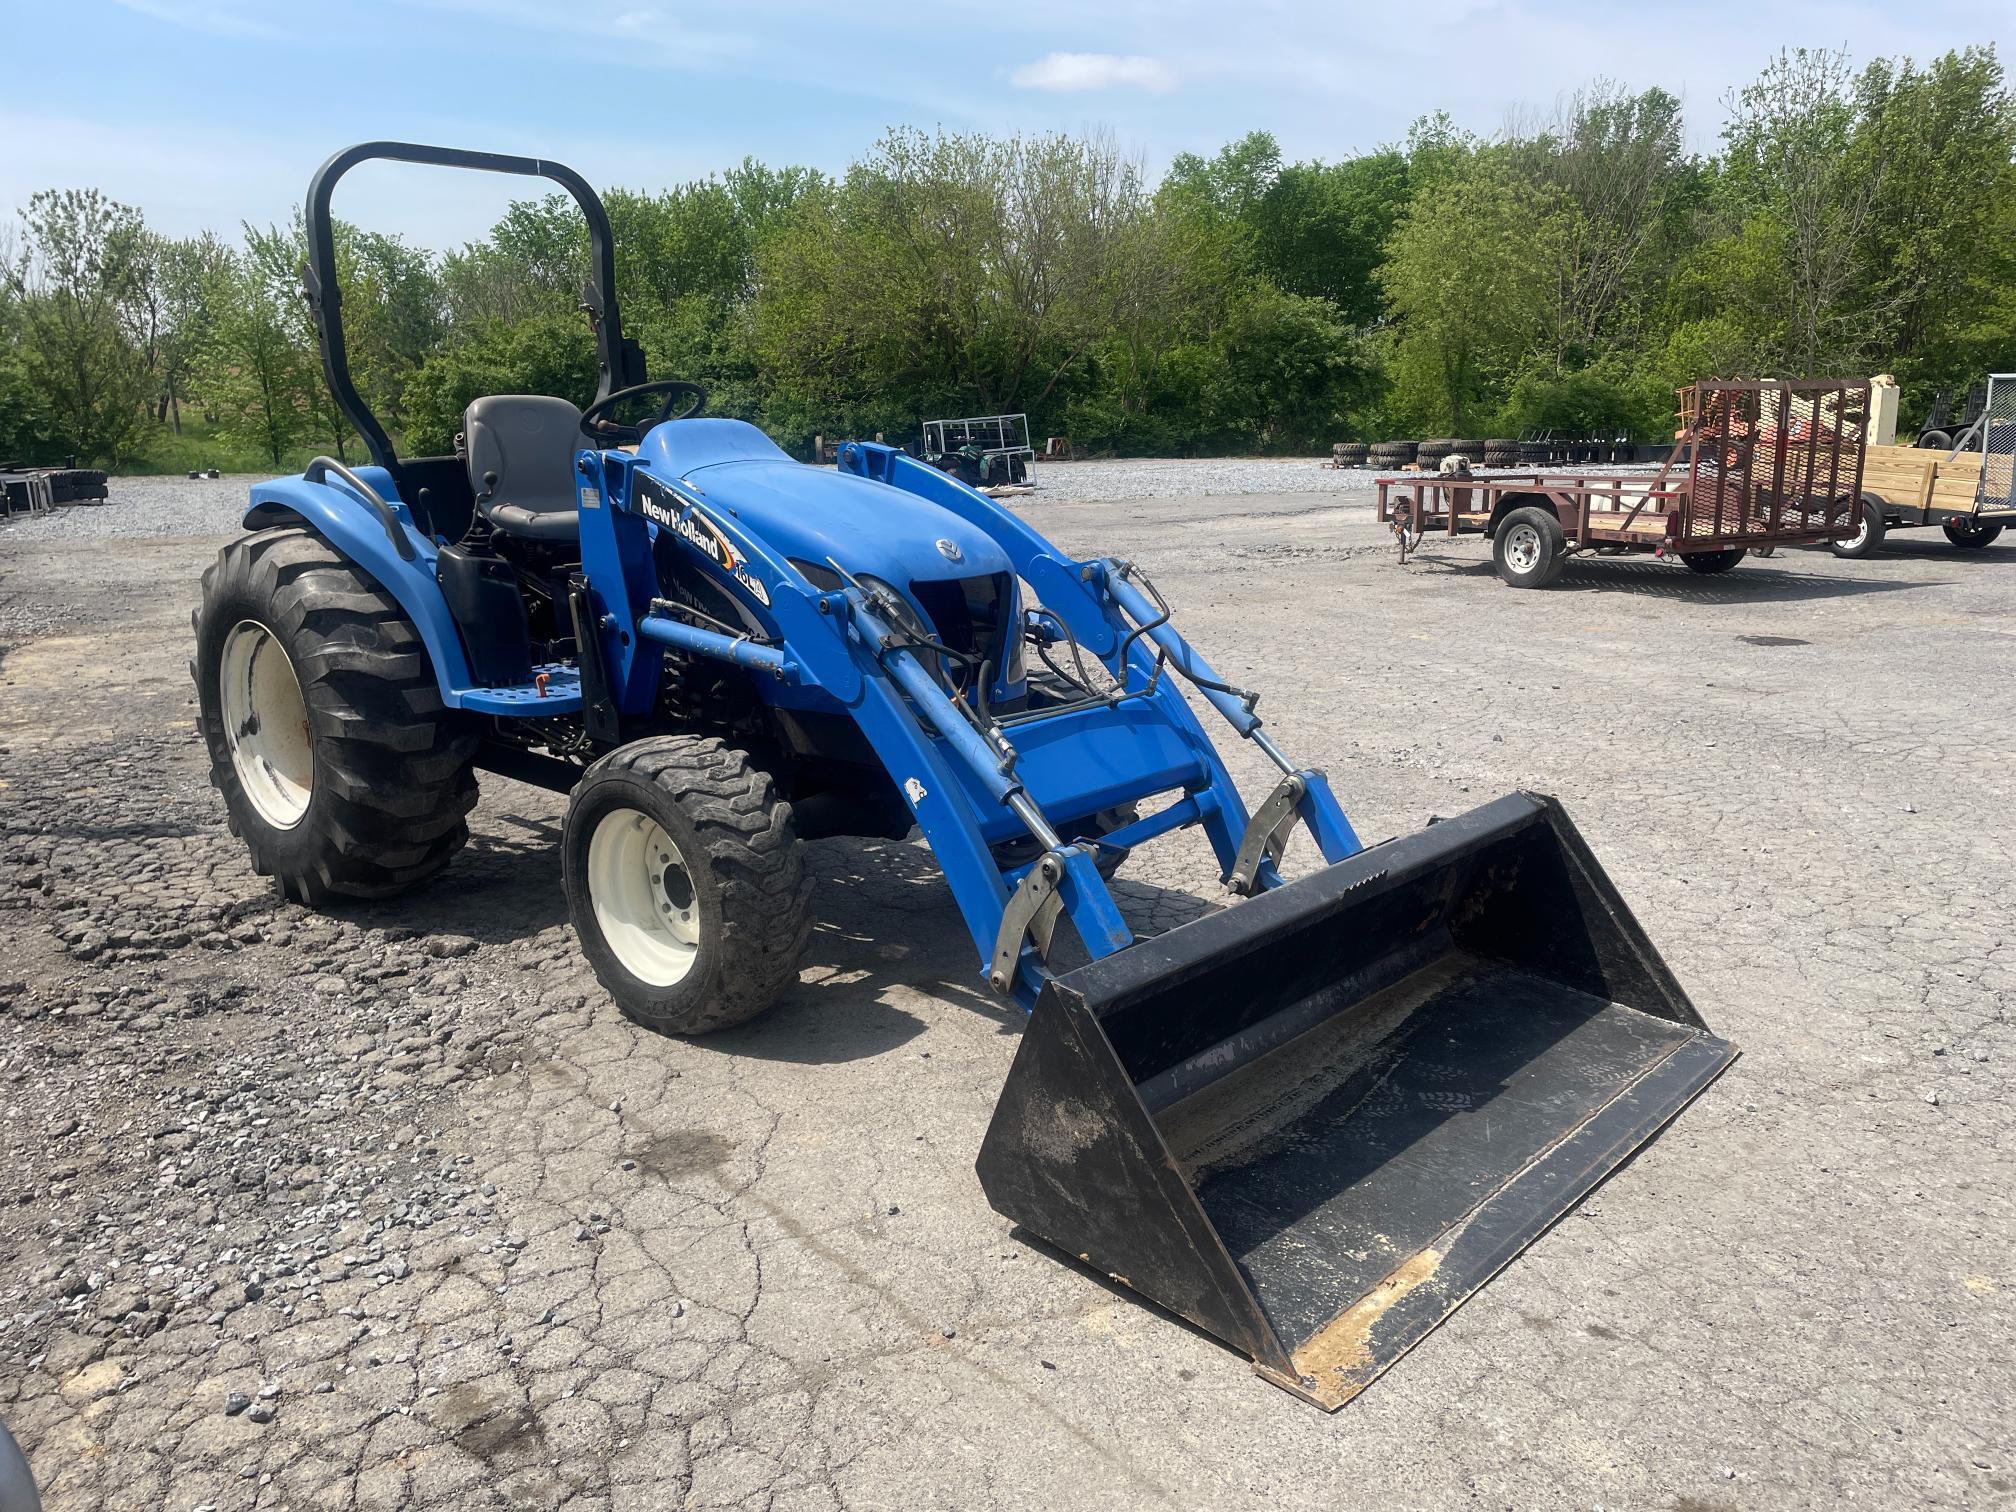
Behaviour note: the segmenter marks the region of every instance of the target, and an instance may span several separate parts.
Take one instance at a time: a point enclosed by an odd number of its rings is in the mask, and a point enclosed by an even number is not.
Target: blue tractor
[[[205,574],[193,665],[215,785],[256,869],[303,903],[391,896],[437,875],[463,844],[482,771],[569,795],[561,847],[567,905],[585,955],[620,1010],[653,1029],[690,1036],[751,1019],[795,980],[811,919],[806,837],[923,835],[948,881],[988,990],[1033,1012],[978,1162],[988,1199],[1008,1218],[1248,1352],[1266,1377],[1330,1408],[1356,1392],[1663,1125],[1734,1057],[1703,1023],[1557,804],[1519,793],[1411,836],[1364,848],[1320,772],[1297,763],[1269,737],[1251,692],[1231,684],[1182,638],[1157,588],[1127,560],[1067,555],[998,502],[889,446],[847,443],[835,471],[797,463],[752,424],[699,415],[704,393],[681,379],[650,380],[619,318],[609,220],[586,181],[552,162],[383,142],[338,153],[310,184],[305,282],[333,395],[371,453],[356,469],[327,458],[253,488],[244,527]],[[350,380],[330,200],[347,170],[375,158],[547,177],[569,191],[586,217],[600,386],[585,411],[556,396],[496,394],[470,403],[454,455],[404,458]],[[1202,829],[1234,903],[1156,938],[1136,939],[1106,882],[1131,849],[1185,826]],[[1279,777],[1255,808],[1243,800],[1199,714],[1257,745]],[[1281,850],[1304,827],[1327,865],[1286,884]],[[1047,961],[1065,919],[1091,963],[1054,974]]]

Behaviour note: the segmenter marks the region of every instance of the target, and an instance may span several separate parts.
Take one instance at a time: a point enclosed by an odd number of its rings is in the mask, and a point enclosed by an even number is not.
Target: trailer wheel
[[[1699,574],[1712,575],[1728,571],[1744,560],[1748,553],[1747,548],[1728,548],[1716,551],[1685,553],[1681,554],[1681,559],[1687,568]]]
[[[757,1017],[795,977],[810,925],[811,886],[790,806],[742,752],[715,738],[672,734],[622,745],[590,766],[572,793],[562,838],[563,882],[569,913],[588,961],[622,1013],[647,1027],[671,1034],[696,1036]]]
[[[1950,435],[1942,430],[1930,430],[1921,433],[1912,444],[1918,449],[1952,450],[1952,441]]]
[[[1969,522],[1965,524],[1948,524],[1943,527],[1946,537],[1954,546],[1964,549],[1976,549],[1988,546],[1999,537],[2004,527],[2000,524],[1984,524]]]
[[[1558,576],[1566,556],[1566,537],[1558,520],[1546,510],[1529,506],[1512,511],[1499,522],[1494,533],[1494,562],[1500,579],[1511,588],[1536,588],[1545,586]]]
[[[1882,505],[1866,498],[1861,501],[1857,535],[1846,541],[1829,541],[1830,550],[1838,557],[1846,559],[1862,559],[1873,555],[1881,548],[1886,532],[1886,521]]]

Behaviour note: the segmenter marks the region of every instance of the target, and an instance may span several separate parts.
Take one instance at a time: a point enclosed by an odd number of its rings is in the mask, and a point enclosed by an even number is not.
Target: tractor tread
[[[213,784],[226,796],[230,830],[247,842],[255,872],[274,877],[283,894],[312,905],[337,897],[382,898],[406,890],[440,871],[467,841],[466,817],[478,799],[471,762],[479,735],[443,705],[423,642],[395,599],[317,536],[299,527],[279,527],[230,541],[203,574],[203,608],[191,617],[200,648],[191,668],[198,684]],[[318,755],[315,797],[299,826],[281,833],[240,811],[236,776],[203,668],[229,626],[206,623],[211,607],[229,602],[232,621],[254,614],[286,642],[299,679]]]
[[[697,836],[702,856],[689,856],[689,864],[703,861],[720,891],[720,958],[707,988],[672,1007],[637,1000],[611,986],[622,1012],[648,1027],[681,1034],[706,1033],[748,1020],[763,1011],[796,977],[799,958],[810,935],[813,877],[806,867],[790,805],[776,796],[770,777],[737,748],[713,736],[675,735],[647,738],[616,749],[588,768],[570,806],[569,829],[583,800],[620,771],[641,779],[675,807]],[[570,865],[566,884],[579,931],[586,901],[585,888]]]

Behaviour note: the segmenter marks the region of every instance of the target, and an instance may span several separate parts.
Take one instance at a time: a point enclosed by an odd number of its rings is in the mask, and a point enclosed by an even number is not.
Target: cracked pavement
[[[1341,1413],[1329,1417],[1254,1378],[1242,1357],[1010,1232],[983,1201],[971,1166],[1021,1027],[989,994],[929,852],[912,843],[816,843],[816,926],[799,985],[764,1019],[696,1042],[652,1036],[617,1015],[576,953],[559,889],[558,798],[486,775],[470,846],[438,881],[405,898],[318,915],[276,902],[226,831],[194,730],[187,620],[217,536],[0,542],[0,1405],[52,1508],[794,1508],[1328,1505],[1734,1509],[2016,1506],[2016,1118],[2012,673],[2016,544],[1963,554],[1921,530],[1865,563],[1794,551],[1708,580],[1646,558],[1580,560],[1547,592],[1503,590],[1474,539],[1396,564],[1358,478],[1332,492],[1110,502],[1016,501],[1066,549],[1135,558],[1222,672],[1258,687],[1276,738],[1330,777],[1363,836],[1398,834],[1520,786],[1558,794],[1712,1027],[1746,1053],[1673,1127]],[[1177,924],[1219,900],[1201,841],[1182,834],[1136,853],[1122,899],[1143,929]],[[1252,798],[1267,788],[1253,751],[1226,750]],[[115,483],[110,513],[168,482]]]

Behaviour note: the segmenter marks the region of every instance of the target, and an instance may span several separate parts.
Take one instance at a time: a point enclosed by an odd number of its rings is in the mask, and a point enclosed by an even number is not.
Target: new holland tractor
[[[551,161],[377,142],[338,153],[310,184],[305,282],[333,395],[371,453],[356,469],[328,459],[253,488],[244,528],[205,574],[193,666],[214,781],[255,868],[305,904],[396,895],[440,873],[463,843],[480,771],[568,794],[562,853],[567,906],[586,958],[620,1010],[653,1029],[689,1036],[751,1019],[796,980],[813,898],[805,838],[922,834],[971,935],[981,982],[1032,1013],[977,1164],[987,1198],[1007,1219],[1246,1351],[1264,1376],[1328,1408],[1342,1405],[1642,1144],[1730,1062],[1555,802],[1517,793],[1413,835],[1363,848],[1324,777],[1279,748],[1244,691],[1189,646],[1153,583],[1125,559],[1065,554],[1000,503],[889,446],[847,443],[834,470],[799,464],[749,423],[703,416],[696,384],[649,378],[620,321],[608,217],[581,176]],[[587,408],[542,395],[487,395],[469,405],[454,455],[403,457],[350,380],[330,200],[348,169],[379,158],[553,179],[586,215],[599,388]],[[1131,849],[1186,826],[1202,830],[1233,903],[1157,937],[1136,939],[1106,880]],[[1249,808],[1199,716],[1258,746],[1279,780]],[[1286,883],[1281,851],[1299,826],[1326,865]],[[1053,973],[1050,947],[1067,919],[1090,963]]]

